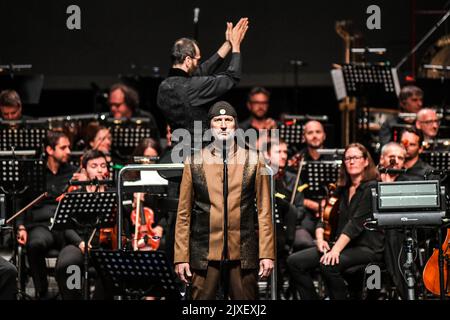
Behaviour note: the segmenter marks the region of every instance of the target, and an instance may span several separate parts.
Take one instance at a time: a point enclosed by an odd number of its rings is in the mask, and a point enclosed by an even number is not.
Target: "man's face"
[[[403,168],[405,160],[405,151],[401,148],[397,146],[391,146],[386,150],[384,154],[381,155],[380,161],[380,165],[386,168],[401,169]]]
[[[200,63],[201,56],[200,49],[195,44],[196,53],[195,57],[186,57],[188,65],[187,66],[188,70],[188,74],[192,75],[198,68]]]
[[[106,179],[109,173],[108,170],[108,166],[105,158],[104,157],[100,157],[98,158],[92,159],[87,162],[86,170],[88,178],[92,180],[96,178],[99,180],[103,180]]]
[[[304,130],[304,136],[306,145],[311,148],[318,149],[322,147],[326,137],[322,124],[316,121],[310,121],[305,125]]]
[[[132,116],[132,110],[126,105],[125,100],[125,96],[121,89],[117,89],[110,93],[109,100],[110,111],[115,119],[126,118],[131,118]]]
[[[46,150],[47,150],[48,155],[54,159],[57,162],[61,164],[66,163],[69,161],[70,156],[71,152],[70,147],[70,142],[68,138],[66,137],[61,137],[58,141],[54,149],[48,146]]]
[[[273,144],[270,150],[269,157],[270,164],[276,166],[280,169],[284,169],[286,167],[288,156],[288,149],[286,144],[285,143],[282,143],[278,144]]]
[[[233,116],[225,115],[220,115],[222,116],[217,116],[211,119],[211,127],[213,136],[217,139],[222,140],[226,140],[232,138],[234,135],[236,126],[234,117]]]
[[[247,103],[248,108],[252,116],[257,119],[265,119],[269,108],[269,99],[267,95],[263,93],[257,93],[253,95]]]
[[[435,111],[430,110],[420,115],[420,118],[417,119],[416,126],[418,129],[422,130],[423,134],[427,137],[431,138],[435,138],[437,136],[440,125],[440,120],[439,120]]]
[[[22,117],[22,107],[20,106],[0,106],[0,111],[1,115],[4,120],[20,120]]]
[[[423,102],[423,97],[418,95],[413,95],[409,97],[405,100],[406,101],[401,102],[401,105],[406,112],[411,113],[417,113],[422,108]]]
[[[419,138],[418,136],[414,134],[409,132],[405,132],[401,137],[401,142],[404,146],[407,152],[406,153],[406,161],[413,159],[419,155],[421,148],[419,144]]]

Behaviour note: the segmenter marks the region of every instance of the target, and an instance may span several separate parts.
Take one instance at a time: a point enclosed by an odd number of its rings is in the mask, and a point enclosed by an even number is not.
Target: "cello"
[[[427,262],[423,271],[423,281],[426,289],[436,295],[440,295],[441,293],[440,289],[439,272],[439,249],[435,248],[432,255]],[[449,285],[448,269],[450,262],[450,253],[449,249],[450,241],[450,228],[448,228],[446,237],[442,245],[442,249],[444,257],[444,261],[443,276],[447,296],[450,296],[449,288],[450,284]]]
[[[152,226],[154,222],[154,214],[153,210],[149,208],[142,205],[142,193],[136,193],[136,208],[132,211],[131,215],[131,219],[132,223],[135,227],[135,231],[132,237],[133,241],[133,251],[151,251],[156,250],[159,248],[161,236],[157,231],[155,227],[153,230]]]

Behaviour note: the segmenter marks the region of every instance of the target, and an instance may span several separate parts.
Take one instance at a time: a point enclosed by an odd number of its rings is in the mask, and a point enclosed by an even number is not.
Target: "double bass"
[[[427,262],[423,271],[423,281],[426,289],[436,295],[440,295],[441,293],[440,289],[439,272],[439,249],[435,248],[432,255]],[[450,264],[450,253],[449,249],[450,241],[450,228],[448,228],[446,237],[444,242],[442,245],[442,249],[444,257],[444,267],[443,269],[444,287],[447,290],[446,295],[450,297],[450,291],[449,293],[450,286],[448,274],[448,268]]]

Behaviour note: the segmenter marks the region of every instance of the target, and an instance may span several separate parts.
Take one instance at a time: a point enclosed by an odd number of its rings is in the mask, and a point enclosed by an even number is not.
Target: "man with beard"
[[[326,135],[323,125],[318,121],[314,120],[310,120],[303,126],[303,135],[306,146],[299,152],[300,156],[303,156],[304,161],[310,161],[333,160],[332,155],[322,155],[318,153],[318,149],[323,149]],[[307,230],[309,230],[312,236],[314,234],[315,224],[319,215],[320,207],[319,202],[305,197],[303,204],[305,208],[305,217],[307,217],[305,221],[309,221]],[[305,234],[302,236],[296,234],[296,242],[294,245],[294,251],[301,250],[314,244],[309,241],[305,242],[303,241],[308,236]]]
[[[184,38],[176,40],[171,51],[172,65],[168,77],[160,84],[157,97],[157,103],[166,118],[171,129],[175,130],[180,128],[187,129],[193,138],[194,130],[194,121],[202,121],[203,132],[209,127],[207,120],[207,109],[212,102],[227,92],[239,82],[241,75],[241,61],[240,46],[248,28],[248,18],[243,18],[234,26],[228,22],[225,34],[226,41],[212,57],[200,65],[201,54],[199,44],[194,39]],[[232,51],[232,56],[228,67],[224,72],[216,73],[230,51]],[[173,143],[177,137],[173,136]]]
[[[231,299],[257,300],[257,277],[267,278],[272,271],[275,257],[274,246],[274,237],[270,199],[270,187],[263,157],[254,151],[243,147],[235,138],[237,119],[236,110],[227,102],[221,101],[214,104],[208,112],[208,116],[214,142],[186,159],[180,190],[175,236],[175,270],[180,279],[186,284],[191,283],[192,296],[194,300],[215,299],[220,281],[229,288],[229,295]],[[228,171],[227,211],[224,211],[224,162]],[[224,217],[227,217],[227,232],[224,232]]]
[[[401,89],[399,96],[399,102],[400,112],[415,114],[421,110],[423,103],[423,91],[419,88],[415,86],[406,86]],[[415,117],[412,117],[403,119],[397,116],[393,116],[386,119],[382,125],[379,132],[379,140],[381,147],[389,142],[393,140],[393,129],[398,125],[413,125],[414,123]]]
[[[405,146],[406,152],[405,167],[409,170],[400,176],[398,180],[401,181],[412,181],[423,180],[425,179],[425,175],[428,171],[433,170],[433,167],[428,164],[420,159],[419,155],[423,150],[422,144],[423,142],[423,136],[422,132],[414,128],[405,128],[402,132],[400,136],[400,142]]]
[[[239,124],[239,127],[244,130],[252,128],[256,130],[261,130],[266,129],[268,130],[276,128],[276,122],[271,118],[267,117],[268,112],[270,104],[270,92],[264,88],[260,87],[255,87],[251,89],[248,95],[247,102],[247,107],[250,113],[250,117]]]
[[[44,144],[47,158],[46,167],[46,190],[48,194],[46,199],[31,209],[26,213],[26,217],[19,216],[17,223],[18,227],[18,243],[21,245],[26,245],[29,264],[37,296],[41,299],[48,299],[48,290],[47,271],[45,257],[50,249],[61,249],[64,243],[63,233],[59,231],[49,230],[50,220],[54,215],[57,205],[56,198],[66,191],[69,182],[77,168],[68,163],[71,154],[69,138],[63,132],[55,131],[48,131]]]

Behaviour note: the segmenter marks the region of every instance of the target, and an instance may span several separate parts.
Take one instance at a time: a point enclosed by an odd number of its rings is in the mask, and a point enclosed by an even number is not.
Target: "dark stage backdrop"
[[[239,89],[231,94],[232,100],[243,104],[247,88],[256,84],[281,89],[273,96],[277,104],[274,114],[283,112],[337,113],[329,72],[332,64],[343,62],[343,41],[335,34],[334,25],[336,20],[352,19],[355,25],[364,35],[366,45],[373,47],[384,47],[388,49],[387,59],[395,65],[410,49],[414,35],[419,39],[438,19],[440,15],[412,15],[412,9],[442,9],[446,0],[396,0],[392,1],[362,0],[309,1],[265,0],[253,1],[233,0],[225,1],[201,0],[168,1],[42,0],[1,0],[0,5],[0,64],[13,63],[32,63],[34,73],[45,74],[44,89],[40,112],[51,114],[76,111],[78,113],[92,110],[93,97],[88,93],[93,84],[103,89],[115,82],[119,74],[160,75],[164,77],[169,67],[169,51],[174,40],[183,36],[193,36],[193,8],[200,7],[199,24],[199,39],[204,59],[213,53],[223,41],[226,21],[236,22],[242,15],[250,18],[250,28],[242,46],[244,75]],[[66,9],[71,3],[81,7],[81,31],[69,31],[66,26]],[[367,7],[373,3],[381,7],[381,30],[370,30],[366,29]],[[291,60],[301,60],[308,64],[299,70],[298,82],[300,86],[298,105],[293,105],[294,95],[292,88],[294,81]],[[424,48],[448,29],[446,22]],[[402,74],[411,68],[411,60],[403,66]],[[415,32],[411,27],[411,22],[416,19]]]

